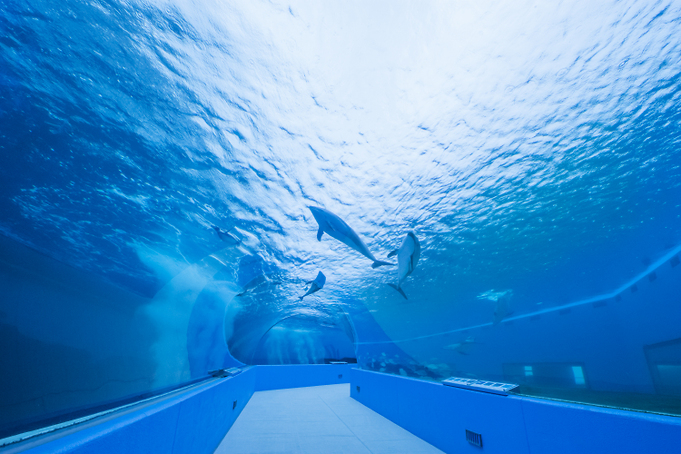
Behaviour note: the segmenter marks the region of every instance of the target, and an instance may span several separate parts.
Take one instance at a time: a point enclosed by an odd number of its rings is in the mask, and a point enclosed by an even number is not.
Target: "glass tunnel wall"
[[[240,365],[355,362],[364,369],[437,381],[452,376],[518,383],[520,394],[679,415],[681,411],[681,38],[678,32],[681,10],[673,3],[568,1],[556,6],[529,1],[483,6],[460,3],[364,3],[72,0],[61,2],[7,0],[0,11],[0,301],[0,437],[129,402],[207,377],[212,370]]]

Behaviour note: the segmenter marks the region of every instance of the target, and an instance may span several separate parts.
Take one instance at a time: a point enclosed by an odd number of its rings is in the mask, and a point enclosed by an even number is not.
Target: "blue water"
[[[453,375],[522,382],[529,394],[678,414],[680,407],[660,406],[681,396],[665,369],[681,363],[678,270],[672,264],[681,246],[681,7],[673,2],[521,2],[487,5],[374,2],[341,3],[102,0],[57,2],[4,0],[0,15],[0,219],[3,300],[0,309],[4,353],[19,351],[6,369],[0,409],[5,434],[23,423],[173,386],[207,375],[207,370],[241,364],[317,363],[354,357],[363,368],[436,380]],[[307,205],[322,206],[346,220],[379,260],[399,246],[406,231],[413,230],[423,246],[418,266],[403,285],[407,300],[385,284],[397,282],[396,267],[370,268],[371,261],[327,235],[316,241],[317,225]],[[46,381],[25,382],[46,360],[87,374]],[[300,301],[306,286],[321,270],[328,277],[324,289]],[[75,397],[94,382],[102,383],[101,394]],[[231,232],[234,242],[220,240],[212,225]],[[501,319],[494,321],[500,295],[508,295]],[[572,367],[581,367],[587,380],[566,376]],[[61,402],[44,403],[63,389],[71,391]]]

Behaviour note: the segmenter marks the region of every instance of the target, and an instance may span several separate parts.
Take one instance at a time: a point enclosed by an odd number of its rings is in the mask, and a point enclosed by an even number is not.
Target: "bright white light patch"
[[[583,370],[581,366],[573,366],[572,369],[574,377],[575,383],[577,385],[585,385],[585,380]]]

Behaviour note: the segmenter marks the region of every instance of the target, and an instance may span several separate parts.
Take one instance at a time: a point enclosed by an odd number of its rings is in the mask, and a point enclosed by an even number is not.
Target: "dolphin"
[[[252,279],[242,287],[242,291],[234,296],[240,297],[254,290],[262,284],[268,281],[267,277],[263,274],[261,274]]]
[[[311,285],[307,292],[302,296],[298,297],[302,301],[305,296],[312,294],[322,289],[325,283],[326,279],[325,275],[319,270],[317,277],[312,281],[306,282],[306,285]]]
[[[255,293],[255,290],[262,285],[280,285],[282,281],[275,281],[268,278],[265,274],[261,274],[250,281],[243,286],[240,293],[236,294],[235,296],[239,297],[243,296],[248,293]]]
[[[510,302],[512,295],[512,291],[508,291],[497,297],[494,313],[493,321],[493,325],[497,325],[505,318],[513,314],[510,310]]]
[[[515,312],[510,311],[510,304],[513,294],[512,290],[495,291],[493,290],[486,291],[477,296],[478,299],[493,301],[495,304],[493,319],[493,325],[498,325],[501,321],[514,313]]]
[[[212,228],[216,231],[219,238],[225,242],[232,245],[238,245],[241,243],[241,239],[237,239],[236,237],[229,233],[233,228],[233,227],[226,231],[221,229],[213,224]]]
[[[384,265],[395,265],[391,263],[377,260],[356,232],[344,222],[341,218],[325,209],[318,207],[308,206],[319,226],[317,237],[318,241],[321,241],[322,235],[325,233],[352,248],[371,260],[372,260],[372,268],[376,268]]]
[[[470,352],[471,347],[472,349],[472,344],[476,343],[473,337],[469,337],[464,340],[458,343],[451,344],[442,348],[446,349],[453,350],[460,354],[464,355],[468,355]]]
[[[391,284],[387,284],[396,290],[406,299],[408,299],[401,286],[405,279],[412,273],[416,266],[420,256],[420,252],[421,248],[418,240],[413,232],[408,232],[403,241],[399,249],[393,251],[388,254],[389,258],[397,254],[398,260],[397,279],[397,285]]]

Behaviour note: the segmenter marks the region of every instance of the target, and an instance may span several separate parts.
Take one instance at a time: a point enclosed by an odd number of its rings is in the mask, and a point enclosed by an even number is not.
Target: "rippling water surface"
[[[337,357],[353,356],[352,341],[367,347],[363,365],[378,370],[383,347],[368,326],[378,326],[399,348],[396,367],[409,360],[408,372],[436,379],[459,372],[484,377],[483,367],[469,361],[478,345],[503,355],[505,346],[480,334],[458,330],[492,323],[500,294],[511,294],[507,317],[529,314],[615,292],[672,253],[681,243],[681,8],[673,2],[510,2],[478,6],[475,2],[263,2],[101,0],[56,2],[5,0],[0,17],[0,230],[5,236],[156,302],[169,287],[183,293],[176,278],[200,262],[210,269],[217,330],[224,330],[231,353],[243,362],[317,362],[335,348]],[[317,224],[306,206],[320,205],[339,215],[358,232],[378,259],[399,246],[404,233],[413,230],[423,245],[419,265],[403,286],[408,301],[385,284],[396,280],[396,268],[371,269],[369,260],[329,237],[316,241]],[[328,278],[324,290],[299,302],[305,286],[321,269]],[[230,230],[242,243],[236,247],[220,240],[211,225]],[[612,376],[606,390],[642,392]],[[516,346],[531,353],[539,341],[518,338]],[[452,346],[470,337],[474,346],[464,354]],[[621,320],[617,338],[638,327]],[[211,254],[222,259],[222,269],[203,263]],[[177,309],[169,296],[157,313]],[[531,361],[566,361],[546,353]],[[604,339],[615,329],[601,323]],[[338,344],[346,333],[352,347]]]

